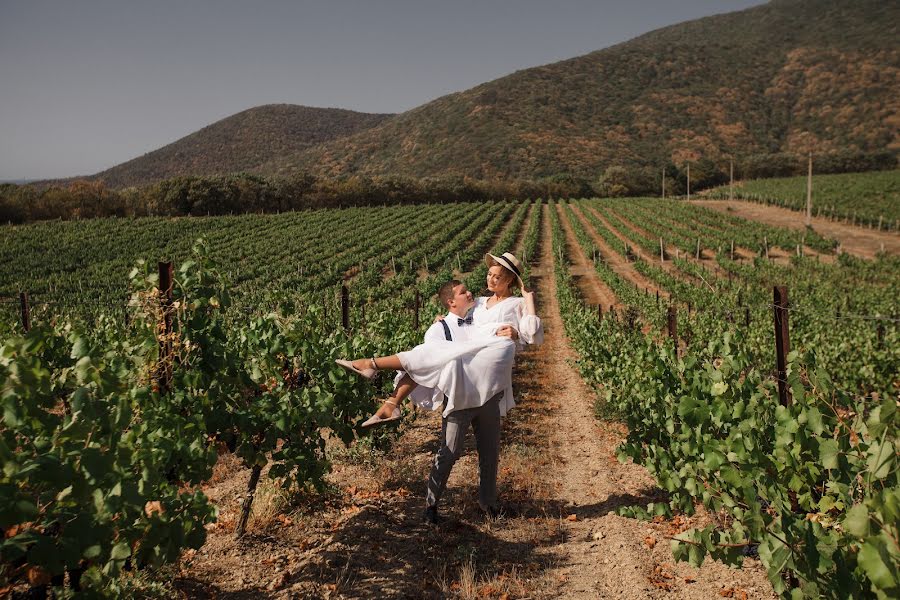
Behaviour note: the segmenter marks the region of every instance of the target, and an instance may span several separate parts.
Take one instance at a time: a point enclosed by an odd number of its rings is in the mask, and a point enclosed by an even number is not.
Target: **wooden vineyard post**
[[[30,331],[30,310],[28,296],[27,292],[22,291],[19,295],[21,319],[23,328],[26,333]]]
[[[659,290],[657,288],[656,293],[656,303],[657,307],[659,306],[660,302]]]
[[[697,239],[696,250],[696,259],[700,260],[701,255],[700,240],[699,236]]]
[[[783,407],[791,404],[790,392],[786,381],[787,361],[787,356],[790,350],[788,311],[788,294],[786,286],[775,286],[774,291],[774,317],[776,344],[776,362],[779,399]]]
[[[769,260],[769,250],[767,242],[767,238],[768,237],[764,236],[764,244],[765,256],[766,260]]]
[[[460,255],[458,251],[456,254],[458,270],[461,274],[462,272]]]
[[[734,200],[733,187],[734,180],[733,157],[730,161],[730,172],[729,195],[729,200],[732,201]]]
[[[419,320],[419,316],[421,301],[421,297],[418,288],[415,292],[415,303],[414,314],[413,327],[415,331],[418,331],[420,322]]]
[[[158,264],[159,286],[159,297],[162,319],[160,324],[159,351],[158,384],[159,392],[162,396],[167,393],[171,385],[173,364],[173,342],[172,337],[173,329],[172,320],[174,267],[172,262],[160,262]]]
[[[661,263],[664,263],[665,259],[664,246],[662,237],[660,237],[660,257]]]
[[[751,320],[749,307],[745,307],[745,327],[748,328],[750,327]]]
[[[235,531],[235,538],[238,539],[242,537],[245,531],[256,489],[260,476],[262,468],[260,464],[256,464],[252,467],[251,476],[248,485],[247,492],[244,498],[240,518]]]
[[[673,305],[669,305],[667,313],[667,328],[669,337],[674,341],[674,349],[677,357],[678,353],[677,321],[677,308]]]
[[[687,199],[689,202],[691,198],[690,185],[690,165],[688,162],[687,167]]]
[[[342,326],[345,331],[349,331],[350,327],[349,308],[349,291],[346,285],[342,283],[341,288],[341,306]]]
[[[730,260],[734,261],[734,240],[731,240],[730,259]]]
[[[807,187],[806,212],[806,221],[805,223],[807,227],[811,227],[811,217],[812,195],[812,151],[809,154],[808,168]]]
[[[397,272],[394,256],[392,254],[391,259],[392,271],[395,276],[396,276]]]

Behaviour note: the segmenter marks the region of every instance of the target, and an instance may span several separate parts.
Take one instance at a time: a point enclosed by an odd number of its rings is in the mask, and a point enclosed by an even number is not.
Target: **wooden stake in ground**
[[[806,226],[811,228],[811,217],[812,195],[812,151],[809,155],[808,167],[807,190],[806,213]]]
[[[733,192],[733,183],[734,179],[733,174],[733,159],[730,159],[730,173],[729,196],[729,201],[733,201],[734,197]]]
[[[159,297],[162,319],[160,325],[158,379],[158,390],[161,395],[166,394],[171,386],[173,364],[173,342],[172,338],[173,330],[172,316],[173,308],[173,290],[174,268],[172,262],[158,262],[159,286]]]
[[[775,286],[774,291],[774,317],[776,344],[776,362],[779,399],[782,406],[787,406],[791,403],[790,392],[786,379],[786,371],[787,367],[786,358],[790,350],[788,314],[788,292],[786,286]]]
[[[235,538],[239,539],[243,536],[248,521],[253,500],[255,495],[255,491],[260,477],[262,467],[257,464],[252,467],[250,479],[248,483],[248,488],[242,506],[241,514],[235,532]]]
[[[687,199],[689,202],[691,198],[690,185],[690,165],[688,162],[687,167]]]
[[[345,331],[349,331],[350,327],[349,310],[349,291],[346,285],[342,284],[341,287],[341,304],[342,326]]]
[[[23,328],[26,333],[30,331],[30,311],[27,292],[20,292],[19,296],[20,302],[21,319]]]
[[[667,327],[669,336],[673,340],[675,352],[677,357],[678,351],[677,322],[677,310],[675,306],[669,305],[667,313]]]

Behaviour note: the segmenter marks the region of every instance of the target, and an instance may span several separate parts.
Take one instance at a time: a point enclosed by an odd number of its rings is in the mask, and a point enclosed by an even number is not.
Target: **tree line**
[[[541,198],[614,197],[660,194],[663,169],[666,177],[666,195],[683,195],[687,188],[687,164],[668,164],[664,168],[611,166],[594,178],[564,173],[536,179],[485,180],[459,176],[417,178],[397,175],[379,176],[356,175],[342,178],[321,178],[304,172],[281,179],[246,173],[215,176],[181,176],[140,187],[113,189],[100,180],[79,179],[75,181],[26,185],[0,184],[0,222],[22,223],[42,220],[148,216],[195,216],[274,212],[328,207],[494,200],[528,200]],[[746,179],[805,174],[806,157],[784,154],[769,154],[735,159],[735,179]],[[845,152],[815,157],[815,173],[853,172],[897,168],[897,158],[892,152],[860,153]],[[693,192],[729,182],[729,162],[702,158],[690,163],[690,185]]]

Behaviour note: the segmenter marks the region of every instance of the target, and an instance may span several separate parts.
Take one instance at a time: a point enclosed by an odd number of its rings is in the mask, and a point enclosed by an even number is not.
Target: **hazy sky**
[[[0,0],[0,180],[89,175],[157,148],[241,110],[270,102],[345,108],[367,112],[403,112],[447,93],[463,90],[515,71],[588,53],[669,24],[760,4],[761,0],[368,0],[294,1],[280,0]]]

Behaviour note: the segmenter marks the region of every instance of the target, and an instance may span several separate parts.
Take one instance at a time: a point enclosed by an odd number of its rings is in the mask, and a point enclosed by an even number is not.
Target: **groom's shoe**
[[[435,526],[439,524],[441,520],[438,515],[437,506],[428,506],[425,510],[423,516],[423,520],[426,524]]]

